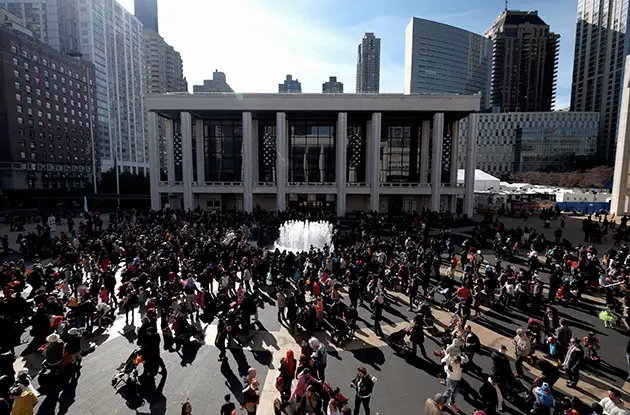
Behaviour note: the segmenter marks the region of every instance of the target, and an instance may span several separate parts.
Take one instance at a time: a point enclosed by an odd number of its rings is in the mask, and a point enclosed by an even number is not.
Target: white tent
[[[497,178],[479,169],[475,169],[475,183],[474,187],[475,192],[488,191],[499,191],[500,185],[500,179]],[[465,169],[458,169],[457,180],[457,184],[464,184],[465,180]]]

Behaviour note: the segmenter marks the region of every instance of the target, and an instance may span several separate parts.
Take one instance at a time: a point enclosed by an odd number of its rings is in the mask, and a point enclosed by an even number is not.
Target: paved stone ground
[[[239,397],[242,376],[249,366],[256,367],[262,386],[262,395],[258,413],[262,415],[272,414],[271,404],[277,395],[274,384],[280,359],[287,349],[300,350],[296,341],[276,319],[276,308],[267,304],[258,314],[264,328],[256,332],[249,347],[230,349],[228,363],[222,365],[217,361],[218,351],[214,346],[215,323],[201,326],[206,334],[206,344],[180,353],[162,352],[169,372],[165,378],[158,376],[155,390],[148,392],[143,406],[137,408],[138,414],[175,414],[186,399],[190,399],[196,414],[217,414],[225,393]],[[354,401],[349,385],[359,365],[366,366],[371,374],[378,378],[371,404],[373,414],[408,414],[421,412],[427,397],[444,390],[435,376],[441,369],[435,356],[427,360],[420,358],[406,360],[398,356],[366,326],[371,324],[369,309],[360,309],[361,324],[356,339],[345,345],[345,351],[330,345],[327,373],[327,380]],[[39,414],[81,414],[88,415],[137,413],[133,404],[127,402],[121,394],[116,394],[110,383],[117,367],[135,349],[133,334],[125,331],[125,319],[121,315],[105,335],[92,339],[98,347],[85,357],[79,380],[67,386],[59,396],[42,396],[37,409]],[[577,390],[568,390],[564,379],[557,381],[558,392],[581,396],[588,404],[605,396],[607,388],[613,386],[623,390],[627,401],[630,389],[625,380],[627,372],[625,360],[626,335],[619,329],[605,329],[596,316],[602,306],[600,298],[587,297],[579,308],[560,308],[560,314],[569,320],[575,335],[582,337],[589,331],[594,331],[600,337],[604,362],[586,367]],[[487,348],[475,361],[487,373],[490,367],[489,351],[501,344],[511,345],[516,328],[526,326],[528,316],[514,310],[499,314],[489,310],[483,310],[482,316],[471,323]],[[412,316],[403,302],[404,296],[398,295],[400,304],[393,303],[384,311],[383,330],[387,335],[408,325]],[[475,407],[476,392],[487,375],[466,375],[465,395],[458,398],[458,405],[465,413],[472,413]],[[564,235],[575,242],[582,240],[579,220],[570,218]],[[542,232],[542,221],[533,218],[524,223],[518,219],[505,219],[506,226],[533,226]],[[38,370],[39,357],[32,355],[16,363],[16,367],[27,366],[33,374]],[[435,314],[441,324],[446,324],[450,318],[449,314],[437,310]],[[428,337],[425,345],[429,354],[438,347],[437,342]],[[528,409],[507,404],[506,412],[516,414]],[[533,378],[539,373],[526,365],[526,373]],[[541,312],[531,312],[531,316],[541,317]],[[552,237],[553,225],[547,236]]]

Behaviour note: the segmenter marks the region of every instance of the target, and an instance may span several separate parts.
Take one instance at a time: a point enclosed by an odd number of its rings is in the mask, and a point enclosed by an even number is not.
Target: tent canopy
[[[475,192],[494,190],[495,191],[499,191],[500,187],[500,179],[493,176],[479,169],[475,169],[475,184],[474,188]],[[465,180],[465,169],[458,169],[457,180],[458,184],[464,184]]]

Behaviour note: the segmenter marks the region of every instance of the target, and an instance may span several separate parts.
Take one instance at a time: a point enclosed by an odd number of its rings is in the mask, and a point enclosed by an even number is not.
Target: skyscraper
[[[80,8],[77,0],[14,0],[7,2],[0,1],[0,6],[15,11],[18,16],[27,16],[24,20],[27,27],[38,38],[43,39],[52,47],[66,54],[79,55],[95,64],[95,79],[89,82],[96,84],[96,103],[98,107],[98,137],[100,151],[101,169],[107,171],[117,165],[120,171],[145,173],[148,168],[148,146],[144,132],[143,76],[143,34],[141,22],[114,0],[82,0]],[[66,101],[74,100],[71,95]]]
[[[193,93],[204,92],[234,92],[233,90],[227,82],[225,73],[215,70],[215,71],[211,80],[204,80],[202,85],[193,85]]]
[[[598,139],[598,155],[609,162],[614,162],[619,108],[624,70],[624,58],[630,53],[630,44],[627,40],[626,34],[629,22],[629,0],[610,0],[599,2],[580,0],[578,4],[578,18],[577,22],[571,97],[571,111],[600,111],[600,127]]]
[[[134,0],[134,14],[137,19],[142,23],[145,29],[150,29],[159,34],[158,13],[158,9],[157,0]]]
[[[302,93],[301,84],[298,79],[293,79],[291,74],[287,75],[286,74],[286,78],[283,83],[278,85],[278,93]]]
[[[549,27],[538,15],[538,11],[524,11],[504,10],[497,18],[490,29],[486,32],[486,36],[492,39],[493,45],[492,78],[492,106],[503,112],[523,111],[528,112],[551,111],[555,102],[555,96],[560,35],[551,32]]]
[[[446,93],[473,94],[482,93],[481,106],[483,110],[489,106],[490,84],[490,74],[492,55],[492,46],[491,41],[483,36],[449,25],[413,17],[406,29],[405,56],[405,79],[404,90],[405,94],[420,93]]]
[[[144,92],[147,94],[153,94],[173,92],[187,92],[188,86],[183,71],[183,62],[180,54],[171,46],[158,34],[153,30],[144,28],[144,43],[145,47],[144,64]],[[158,125],[159,149],[161,165],[167,165],[165,136],[166,126],[163,119]]]
[[[378,93],[380,86],[380,61],[381,39],[374,36],[374,33],[366,33],[358,47],[356,77],[356,93]]]
[[[330,78],[329,76],[329,81],[323,83],[322,86],[322,93],[343,93],[343,83],[338,81],[336,76],[331,76]]]

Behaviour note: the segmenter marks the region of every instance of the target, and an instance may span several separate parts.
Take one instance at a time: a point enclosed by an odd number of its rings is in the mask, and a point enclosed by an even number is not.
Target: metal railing
[[[274,182],[256,182],[255,181],[254,186],[261,187],[275,187],[276,185],[276,183]]]
[[[231,187],[243,187],[243,183],[241,182],[223,182],[208,181],[204,182],[193,182],[192,185],[194,187],[210,186]]]

